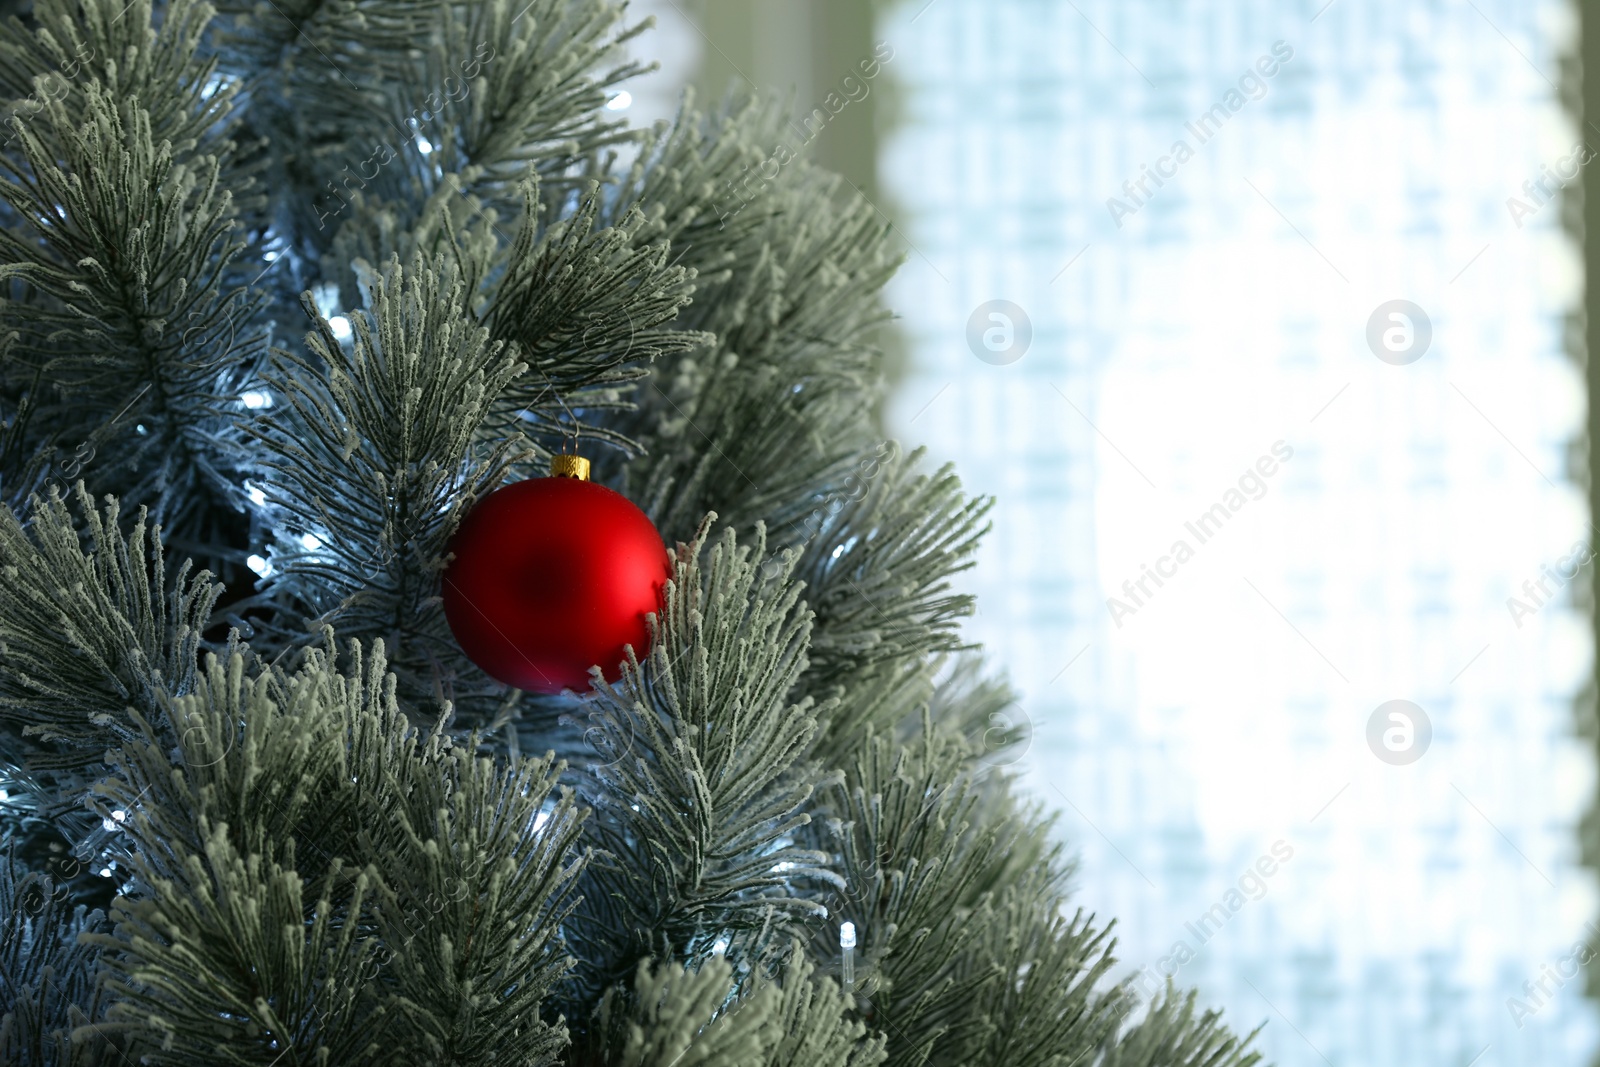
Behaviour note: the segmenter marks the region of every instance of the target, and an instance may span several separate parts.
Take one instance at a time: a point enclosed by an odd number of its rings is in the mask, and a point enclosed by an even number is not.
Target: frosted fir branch
[[[730,221],[720,218],[711,202],[716,192],[759,159],[759,146],[784,120],[776,103],[744,97],[713,116],[697,110],[693,88],[685,90],[674,122],[640,132],[639,149],[624,172],[615,176],[615,189],[602,205],[601,219],[613,225],[635,209],[646,218],[637,238],[644,242],[665,241],[673,247],[675,261],[695,271],[702,287],[723,288],[742,250],[748,254],[775,208],[746,213]]]
[[[546,212],[603,174],[603,156],[640,138],[622,118],[608,118],[603,108],[614,87],[657,66],[626,60],[623,46],[653,25],[653,17],[627,26],[624,6],[597,0],[492,0],[465,8],[465,18],[441,20],[442,56],[488,47],[497,61],[484,67],[468,111],[436,148],[440,172],[474,175],[469,189],[488,203],[510,208],[521,198],[521,186],[530,177],[538,179]],[[442,84],[445,74],[428,55],[410,85]]]
[[[531,183],[522,189],[526,211],[484,319],[496,338],[514,345],[530,367],[499,400],[497,426],[528,430],[549,439],[586,434],[585,424],[573,422],[573,408],[620,407],[611,393],[644,375],[641,367],[661,357],[698,348],[710,342],[710,336],[669,326],[694,293],[694,273],[669,261],[666,243],[644,245],[635,239],[644,217],[633,212],[616,225],[596,230],[600,193],[591,187],[573,214],[541,229],[537,212],[537,190]],[[612,441],[631,453],[639,447],[598,418],[589,436]]]
[[[891,454],[854,499],[845,498],[808,543],[799,574],[808,583],[808,599],[818,616],[814,656],[819,683],[824,685],[869,665],[898,659],[907,660],[959,650],[963,646],[955,625],[974,610],[971,597],[953,593],[949,580],[972,566],[979,540],[989,529],[985,520],[993,501],[966,498],[951,465],[931,475],[916,472],[925,450],[919,449],[906,458]]]
[[[976,989],[968,978],[958,982],[952,965],[979,937],[978,927],[968,921],[984,868],[995,861],[1005,835],[1002,828],[975,825],[977,797],[971,778],[964,776],[965,746],[929,731],[918,743],[902,747],[884,738],[867,736],[844,782],[831,787],[828,798],[829,824],[847,886],[834,917],[855,922],[861,946],[863,995],[889,990],[894,998],[878,1007],[908,1032],[929,1033],[927,1024],[955,1009]],[[915,1020],[938,1009],[931,1019]]]
[[[782,945],[786,926],[820,909],[802,887],[837,882],[822,853],[799,846],[794,839],[810,820],[804,809],[816,785],[806,758],[815,730],[815,709],[809,697],[793,702],[790,692],[803,669],[810,617],[798,604],[799,588],[784,575],[763,575],[763,541],[741,548],[730,530],[713,546],[681,545],[647,658],[630,657],[617,684],[596,678],[597,696],[587,716],[609,761],[592,767],[593,840],[610,858],[594,866],[574,925],[589,946],[606,945],[604,931],[620,931],[625,939],[582,961],[579,980],[592,990],[630,972],[638,958],[657,952],[704,954],[717,943],[730,958],[757,957]]]
[[[284,0],[271,4],[250,0],[223,0],[210,40],[223,79],[251,86],[247,129],[265,144],[258,157],[269,202],[262,218],[276,230],[296,275],[288,284],[300,289],[317,280],[316,265],[340,227],[360,213],[346,209],[354,189],[388,190],[401,200],[421,200],[416,182],[425,160],[408,144],[413,134],[394,112],[401,88],[412,80],[417,42],[434,40],[440,23],[455,9],[430,0]],[[379,145],[387,146],[379,172],[361,165]]]
[[[597,1014],[597,1028],[602,1036],[597,1050],[607,1063],[625,1067],[650,1067],[655,1064],[692,1064],[696,1067],[723,1067],[766,1062],[766,1053],[778,1040],[779,989],[769,986],[741,1000],[737,997],[732,968],[726,960],[714,959],[693,970],[671,961],[641,961],[629,990],[616,989],[608,993]]]
[[[101,953],[84,941],[83,935],[105,930],[105,914],[65,904],[58,885],[41,873],[25,871],[9,853],[0,864],[0,1063],[36,1063],[44,1067],[85,1067],[110,1061],[117,1049],[92,1025],[101,1021],[108,999],[96,979]]]
[[[618,58],[618,47],[644,27],[621,28],[622,6],[605,0],[497,0],[469,5],[445,5],[425,0],[298,0],[271,8],[246,0],[225,0],[217,45],[225,73],[254,81],[255,127],[292,151],[268,161],[275,217],[288,222],[300,254],[313,258],[324,252],[342,225],[358,221],[364,209],[348,210],[353,202],[413,206],[453,179],[488,207],[515,212],[519,184],[530,175],[543,177],[547,209],[558,209],[569,191],[604,173],[596,158],[638,136],[600,110],[612,85],[649,69]],[[293,106],[304,99],[317,101],[314,107]]]
[[[692,538],[702,516],[711,509],[734,518],[735,528],[746,529],[759,517],[783,524],[775,512],[794,503],[783,495],[791,481],[769,477],[771,463],[812,476],[819,437],[792,417],[796,367],[766,373],[755,388],[748,384],[744,352],[734,357],[715,346],[660,357],[633,395],[636,405],[608,417],[605,424],[638,443],[641,456],[616,473],[670,541]],[[602,207],[602,217],[614,223],[635,212],[643,218],[638,240],[671,243],[672,262],[695,272],[697,303],[684,308],[676,325],[714,335],[717,329],[748,316],[769,317],[784,301],[781,282],[754,302],[731,296],[752,272],[764,271],[771,258],[768,243],[825,221],[833,213],[777,219],[786,205],[775,198],[727,223],[712,208],[717,191],[762,157],[762,148],[784,121],[781,107],[750,97],[731,98],[724,108],[708,116],[695,108],[693,91],[686,91],[674,123],[644,133],[641,148]],[[702,391],[720,387],[723,393],[707,408],[698,403]],[[873,384],[863,379],[856,386],[870,393]],[[860,428],[853,427],[840,437],[853,438]]]
[[[97,762],[108,746],[128,735],[127,708],[154,715],[164,697],[185,692],[193,683],[200,641],[221,590],[206,572],[191,574],[186,564],[169,577],[157,530],[150,528],[142,509],[128,534],[122,532],[119,506],[113,498],[99,511],[80,482],[71,505],[56,490],[33,500],[26,522],[7,508],[0,511],[0,720],[7,728],[5,762],[68,766]]]
[[[630,989],[609,991],[599,1010],[592,1044],[607,1063],[644,1066],[669,1062],[734,1067],[760,1063],[764,1067],[876,1067],[887,1059],[884,1035],[874,1033],[855,1015],[853,1002],[833,981],[818,974],[798,942],[792,942],[779,973],[742,982],[734,965],[720,956],[689,968],[667,961],[641,962]]]
[[[147,110],[157,141],[169,140],[180,158],[198,149],[225,157],[228,138],[236,127],[236,86],[215,81],[216,60],[202,54],[202,41],[210,22],[212,10],[200,0],[169,0],[163,4],[142,0],[42,0],[33,5],[33,32],[11,19],[0,26],[0,88],[13,98],[9,109],[21,125],[39,115],[47,104],[80,94],[89,83],[98,83],[125,106]],[[8,134],[14,136],[17,127],[8,122]]]
[[[454,655],[437,601],[438,576],[444,567],[449,537],[470,505],[499,486],[515,463],[529,456],[528,445],[516,436],[491,443],[481,440],[480,427],[505,390],[525,368],[513,349],[492,339],[467,311],[465,283],[443,264],[414,260],[408,269],[393,260],[369,290],[367,311],[351,312],[353,339],[344,344],[308,298],[305,309],[315,328],[307,339],[307,356],[279,349],[266,382],[283,403],[263,414],[247,431],[268,448],[262,497],[277,517],[277,543],[267,558],[267,594],[277,603],[339,627],[355,639],[383,638],[405,669],[422,670],[429,654]]]
[[[440,5],[421,0],[275,0],[275,6],[263,6],[250,0],[219,0],[214,5],[219,15],[216,48],[227,63],[252,72],[264,70],[285,77],[305,54],[328,56],[323,70],[294,75],[332,81],[348,66],[361,76],[371,73],[375,65],[384,73],[391,73],[406,51],[434,28]],[[366,67],[352,65],[365,57]]]
[[[780,1035],[766,1062],[772,1067],[876,1067],[887,1059],[887,1036],[876,1032],[857,1015],[854,993],[818,971],[801,942],[794,941],[782,975],[782,996],[777,1009]]]
[[[115,447],[100,448],[97,461],[85,474],[98,489],[114,487],[132,503],[146,504],[175,533],[195,532],[205,524],[206,504],[226,495],[233,450],[227,408],[254,363],[262,339],[246,326],[257,299],[228,277],[245,244],[235,234],[231,194],[221,186],[219,157],[161,137],[181,130],[110,86],[90,78],[75,92],[50,100],[32,123],[17,122],[18,145],[0,156],[0,202],[16,224],[0,231],[0,272],[31,297],[6,304],[4,324],[18,332],[17,361],[4,372],[12,383],[35,376],[39,397],[31,422],[35,448],[75,443],[98,421]],[[214,123],[217,115],[202,101],[198,112]],[[168,107],[180,118],[194,113]]]
[[[675,248],[701,274],[696,302],[680,317],[682,327],[714,332],[718,344],[707,351],[659,361],[639,396],[639,411],[618,417],[617,427],[642,442],[648,454],[627,471],[629,488],[671,539],[687,537],[703,512],[714,509],[739,530],[765,520],[779,533],[807,511],[811,502],[837,484],[871,440],[882,359],[870,336],[886,319],[878,295],[899,259],[887,246],[888,232],[870,205],[809,165],[795,164],[759,195],[759,203],[728,228]],[[739,152],[699,153],[687,136],[636,172],[630,187],[665,194],[666,204],[644,203],[653,227],[668,234],[709,226],[679,202],[695,193],[709,194],[708,180],[737,165]],[[747,149],[759,154],[765,113],[752,105],[716,131],[736,139],[750,138]],[[697,136],[709,141],[714,131],[703,128]]]
[[[213,658],[190,696],[171,701],[165,712],[178,727],[178,746],[170,751],[149,726],[112,757],[113,776],[95,793],[125,813],[131,874],[142,890],[117,902],[115,933],[93,941],[108,953],[117,1003],[111,1018],[125,1033],[186,1063],[245,1055],[331,1057],[331,1062],[378,1062],[397,1045],[422,1064],[551,1063],[566,1041],[562,1028],[540,1020],[540,1005],[569,966],[559,934],[584,857],[575,850],[581,814],[570,796],[552,796],[561,767],[549,760],[488,760],[440,730],[420,734],[402,712],[381,650],[347,646],[341,671],[331,636],[292,670]]]
[[[1179,992],[1169,981],[1165,993],[1151,1005],[1146,1015],[1115,1036],[1102,1042],[1099,1064],[1103,1067],[1164,1067],[1171,1064],[1181,1067],[1253,1067],[1263,1060],[1262,1054],[1249,1048],[1262,1027],[1257,1028],[1241,1038],[1223,1026],[1221,1011],[1197,1009],[1195,991]]]
[[[939,1064],[990,1062],[1026,1067],[1051,1067],[1077,1059],[1089,1063],[1098,1047],[1115,1034],[1126,1009],[1126,998],[1120,989],[1099,993],[1115,964],[1110,926],[1100,927],[1080,908],[1071,916],[1041,906],[1036,879],[1023,875],[985,904],[981,920],[991,933],[972,960],[973,970],[987,971],[989,978],[962,1014],[979,1022],[969,1029],[964,1049],[938,1049],[932,1061]]]

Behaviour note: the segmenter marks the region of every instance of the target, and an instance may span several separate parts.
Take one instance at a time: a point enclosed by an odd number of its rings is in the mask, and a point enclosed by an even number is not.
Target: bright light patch
[[[302,546],[306,551],[313,552],[320,550],[323,546],[322,540],[314,535],[309,533],[304,535],[299,539]]]
[[[426,138],[419,135],[416,139],[416,143],[419,151],[425,155],[431,154],[434,150],[434,146]]]
[[[322,283],[312,288],[311,292],[314,303],[319,313],[325,317],[333,316],[339,309],[339,291],[338,286],[332,283]]]
[[[265,505],[266,499],[264,492],[258,487],[246,481],[245,487],[248,498],[254,505],[259,506]]]
[[[353,334],[351,324],[345,316],[335,315],[329,319],[329,325],[335,337],[341,341],[350,339]]]
[[[252,390],[242,394],[240,398],[241,402],[247,409],[255,410],[273,407],[273,399],[270,393],[264,390]]]
[[[616,111],[624,110],[630,106],[633,100],[630,92],[624,90],[611,97],[608,101],[605,106],[607,110]]]
[[[246,562],[248,567],[261,578],[269,577],[274,571],[272,566],[262,555],[254,554],[247,558]]]

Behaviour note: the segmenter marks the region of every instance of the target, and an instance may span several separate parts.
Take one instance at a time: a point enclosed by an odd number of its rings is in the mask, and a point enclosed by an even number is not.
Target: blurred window
[[[1575,736],[1573,703],[1591,679],[1592,633],[1561,572],[1591,577],[1587,499],[1567,471],[1587,415],[1581,365],[1581,261],[1557,194],[1588,158],[1553,83],[1576,46],[1576,12],[1569,0],[1482,0],[1444,5],[1355,0],[1284,5],[1132,0],[908,0],[882,15],[901,120],[881,149],[882,205],[907,243],[908,263],[889,290],[913,354],[891,416],[894,433],[957,462],[971,488],[998,496],[995,529],[966,585],[981,597],[970,632],[1017,684],[1034,736],[1025,772],[1080,857],[1079,900],[1118,923],[1123,974],[1169,972],[1244,1029],[1266,1020],[1260,1047],[1281,1066],[1587,1064],[1597,1048],[1597,1014],[1577,980],[1552,980],[1598,910],[1593,874],[1577,864],[1577,826],[1594,787],[1594,748]]]

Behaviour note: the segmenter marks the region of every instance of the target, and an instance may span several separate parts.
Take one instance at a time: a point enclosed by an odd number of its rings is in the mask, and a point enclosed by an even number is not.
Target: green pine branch
[[[295,670],[213,658],[192,694],[164,705],[179,739],[172,752],[151,725],[112,757],[113,777],[95,790],[103,812],[124,811],[125,865],[141,892],[117,899],[114,932],[91,939],[106,953],[116,1000],[109,1019],[156,1063],[387,1063],[397,1047],[415,1064],[553,1064],[566,1041],[563,1030],[540,1019],[540,1007],[569,966],[560,932],[583,859],[575,850],[581,820],[572,798],[552,795],[561,767],[550,762],[489,760],[437,730],[420,736],[401,709],[380,648],[367,657],[354,645],[341,674],[330,648],[310,650]]]
[[[798,944],[794,944],[778,981],[760,977],[743,996],[734,994],[738,984],[733,966],[720,956],[688,970],[678,963],[642,961],[630,989],[609,992],[598,1013],[600,1055],[617,1067],[693,1064],[703,1067],[877,1067],[886,1058],[883,1036],[870,1034],[866,1025],[853,1015],[848,998],[831,979],[818,976]]]
[[[350,314],[354,337],[343,344],[307,297],[304,310],[313,323],[305,355],[278,349],[265,382],[279,402],[248,430],[267,451],[261,495],[283,517],[266,584],[269,624],[299,615],[367,642],[381,638],[424,693],[445,683],[436,664],[454,655],[437,597],[450,535],[473,502],[497,488],[530,448],[518,437],[483,441],[478,430],[511,382],[526,369],[514,350],[496,340],[468,313],[466,283],[446,264],[414,261],[408,269],[393,260],[368,291],[368,309]],[[299,640],[316,636],[307,628]]]
[[[808,599],[818,617],[813,644],[817,684],[824,685],[886,661],[918,659],[963,648],[955,625],[973,610],[972,598],[951,592],[950,578],[971,567],[992,501],[965,499],[952,467],[946,466],[931,476],[915,472],[924,451],[919,449],[904,460],[893,450],[879,464],[870,457],[860,469],[855,486],[848,481],[828,512],[821,512],[808,539],[799,575],[807,581]]]
[[[616,1067],[655,1067],[669,1063],[683,1067],[741,1067],[765,1062],[765,1053],[779,1038],[777,1011],[780,992],[769,985],[739,1003],[733,994],[733,969],[725,959],[711,959],[695,970],[669,961],[655,967],[649,960],[641,961],[629,992],[612,990],[598,1011],[598,1025],[612,1039],[602,1046],[603,1062]]]
[[[106,1006],[105,992],[97,983],[99,952],[84,941],[84,936],[104,929],[104,913],[66,905],[61,886],[40,872],[20,870],[10,855],[0,867],[0,1062],[48,1067],[95,1067],[116,1062],[124,1053],[94,1028]]]
[[[469,56],[480,61],[478,78],[461,99],[461,115],[440,129],[433,152],[438,170],[471,178],[466,187],[489,203],[515,204],[524,183],[535,178],[544,192],[546,209],[554,208],[585,182],[584,172],[599,178],[604,154],[639,139],[622,118],[606,119],[600,110],[618,84],[655,68],[624,59],[622,46],[653,25],[653,18],[626,27],[623,6],[598,0],[489,0],[465,6],[463,17],[443,20],[439,48],[422,56],[402,98],[410,114],[439,112],[441,100],[450,99],[451,79],[459,74],[448,60]]]
[[[801,888],[808,883],[837,883],[822,854],[794,843],[809,818],[804,809],[816,785],[806,757],[815,732],[817,711],[809,697],[795,702],[789,694],[804,668],[810,621],[784,568],[772,573],[762,566],[763,542],[741,548],[728,530],[713,547],[681,546],[648,657],[628,660],[616,685],[597,680],[598,696],[587,712],[603,762],[592,767],[593,840],[609,857],[593,866],[574,925],[583,952],[577,997],[630,975],[639,959],[658,953],[694,959],[716,952],[761,958],[792,923],[822,910]]]
[[[491,429],[501,434],[525,427],[548,438],[558,433],[592,437],[635,452],[638,446],[600,419],[579,420],[573,409],[601,411],[632,407],[621,397],[625,386],[646,374],[641,365],[710,343],[708,335],[668,326],[690,302],[696,280],[692,271],[670,262],[666,242],[644,244],[637,239],[645,218],[634,211],[615,224],[597,230],[601,193],[591,186],[572,214],[541,229],[536,211],[538,193],[532,185],[523,188],[526,211],[484,319],[496,338],[515,346],[530,367],[502,396]]]
[[[451,1067],[555,1064],[568,1043],[565,1026],[540,1019],[544,1001],[573,964],[560,930],[576,905],[572,895],[586,858],[577,851],[584,813],[569,792],[555,793],[555,783],[565,768],[548,757],[504,764],[477,755],[469,745],[449,745],[436,733],[416,760],[405,762],[391,789],[402,798],[383,819],[372,819],[363,828],[361,849],[380,874],[379,935],[388,947],[386,974],[403,1000],[419,1038],[417,1049]]]
[[[8,225],[0,229],[0,275],[13,294],[0,308],[5,327],[21,337],[4,372],[10,390],[29,389],[34,447],[70,453],[73,475],[84,468],[92,486],[148,507],[172,534],[196,543],[218,538],[213,513],[232,493],[233,407],[262,342],[249,323],[256,298],[236,280],[236,261],[247,245],[237,231],[233,193],[220,183],[231,145],[216,132],[230,105],[227,91],[206,96],[201,84],[212,68],[194,54],[205,8],[176,3],[158,32],[126,30],[109,18],[107,0],[77,13],[85,28],[70,47],[91,49],[94,56],[60,92],[48,85],[59,73],[39,77],[35,110],[12,108],[10,151],[0,152],[0,200]],[[122,64],[105,53],[117,45],[140,55],[129,34],[150,52],[147,61]],[[76,24],[58,4],[53,21]]]
[[[1185,994],[1178,993],[1169,982],[1167,990],[1150,1008],[1146,1016],[1112,1040],[1103,1043],[1100,1067],[1250,1067],[1261,1062],[1263,1055],[1249,1049],[1250,1043],[1260,1031],[1260,1027],[1242,1038],[1230,1032],[1221,1022],[1221,1012],[1214,1010],[1199,1011],[1196,1006],[1197,994],[1192,990]]]
[[[0,721],[5,725],[3,762],[47,769],[85,766],[99,761],[106,749],[129,735],[129,711],[153,716],[165,696],[185,693],[194,681],[199,644],[221,590],[206,573],[192,574],[184,564],[169,578],[158,534],[142,510],[128,534],[122,533],[119,505],[112,499],[99,511],[80,482],[71,505],[57,491],[33,500],[26,522],[8,509],[0,510]]]

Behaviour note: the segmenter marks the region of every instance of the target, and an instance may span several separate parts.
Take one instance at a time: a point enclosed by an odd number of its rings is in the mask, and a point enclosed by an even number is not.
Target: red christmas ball
[[[545,693],[589,689],[589,667],[599,664],[608,680],[617,680],[627,644],[642,658],[648,651],[649,637],[645,615],[660,609],[663,586],[671,574],[670,558],[657,530],[643,512],[622,495],[586,480],[587,462],[558,456],[553,467],[581,472],[581,476],[527,480],[496,490],[471,509],[449,545],[454,557],[443,576],[442,599],[449,626],[466,655],[493,678],[521,689]]]

